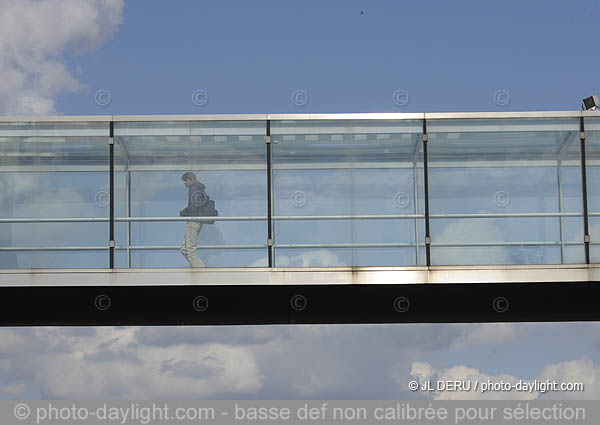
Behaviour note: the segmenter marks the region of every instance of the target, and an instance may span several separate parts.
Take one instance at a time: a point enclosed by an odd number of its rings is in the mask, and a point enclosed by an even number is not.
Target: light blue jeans
[[[187,221],[185,229],[184,240],[181,246],[180,250],[182,254],[190,264],[190,267],[195,268],[206,267],[202,260],[198,258],[197,253],[197,242],[199,233],[202,227],[202,223]]]

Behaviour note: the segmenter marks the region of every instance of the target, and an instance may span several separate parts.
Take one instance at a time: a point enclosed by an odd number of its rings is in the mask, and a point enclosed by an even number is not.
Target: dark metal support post
[[[273,214],[272,178],[272,156],[271,143],[270,120],[266,120],[266,151],[267,173],[267,217],[268,233],[267,238],[268,260],[268,266],[269,268],[273,267],[273,247],[274,243],[272,218]]]
[[[429,195],[428,172],[428,137],[426,124],[426,120],[424,118],[423,123],[423,133],[422,137],[423,147],[424,173],[424,193],[425,215],[425,228],[426,236],[425,234],[426,258],[426,263],[428,267],[431,266],[431,246],[430,227],[429,204]]]
[[[131,219],[131,172],[127,163],[126,182],[127,204],[127,217]],[[131,252],[132,238],[131,225],[131,221],[127,221],[127,254],[128,258],[127,263],[127,267],[131,269]]]
[[[586,164],[585,147],[585,140],[586,138],[583,115],[580,119],[580,140],[581,162],[582,190],[584,228],[584,244],[586,264],[590,264],[590,239],[588,223],[588,213],[587,190]]]
[[[109,187],[110,209],[109,234],[109,265],[110,269],[114,269],[114,253],[115,249],[114,226],[114,122],[110,120],[109,135],[109,159],[110,163],[109,168]]]

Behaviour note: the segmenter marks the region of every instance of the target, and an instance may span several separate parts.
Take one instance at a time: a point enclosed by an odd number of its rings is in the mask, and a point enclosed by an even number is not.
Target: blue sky
[[[163,1],[125,1],[123,23],[108,41],[95,51],[77,56],[67,51],[67,64],[82,69],[81,80],[88,89],[57,97],[57,110],[64,114],[148,114],[249,113],[424,111],[566,110],[578,109],[582,98],[600,89],[596,71],[600,63],[597,53],[597,32],[598,2],[522,1],[483,2],[477,1],[370,2],[360,1],[301,2],[179,1],[167,7]],[[101,88],[111,93],[111,104],[102,108],[94,103],[94,93]],[[305,90],[310,100],[300,108],[290,101],[294,90]],[[200,108],[191,102],[194,90],[206,90],[209,102]],[[410,97],[407,106],[393,104],[393,92],[404,89]],[[510,103],[503,107],[494,103],[494,93],[504,89],[510,94]]]
[[[579,109],[581,98],[599,92],[597,34],[593,33],[599,14],[598,2],[518,1],[486,2],[368,2],[364,1],[242,2],[79,0],[1,0],[0,19],[0,113],[7,114],[156,114],[572,110]],[[561,398],[600,398],[600,336],[598,323],[527,324],[496,324],[352,326],[299,326],[148,328],[0,328],[0,398],[395,398],[402,399],[431,397],[407,391],[407,382],[415,376],[433,376],[456,379],[556,379],[563,382],[586,381],[586,393],[561,394]],[[304,89],[309,101],[301,107],[293,103],[292,93]],[[193,92],[204,90],[209,100],[203,107],[193,104]],[[409,101],[402,107],[393,103],[393,94],[405,90]],[[96,94],[100,89],[110,93],[110,103],[100,106]],[[510,102],[495,102],[494,96],[503,89],[509,95]],[[502,394],[506,399],[520,394]]]

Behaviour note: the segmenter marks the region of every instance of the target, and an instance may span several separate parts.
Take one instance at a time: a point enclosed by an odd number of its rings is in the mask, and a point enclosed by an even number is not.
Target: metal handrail
[[[528,241],[526,242],[478,242],[456,243],[431,243],[432,247],[462,248],[465,247],[481,247],[540,246],[581,246],[584,242],[578,242],[568,241],[563,242],[557,241]],[[311,248],[382,248],[405,247],[409,248],[424,247],[425,243],[341,243],[337,244],[333,243],[325,244],[275,244],[275,248],[298,248],[302,249]],[[0,247],[0,251],[67,251],[108,250],[109,246],[90,246],[72,247],[68,246],[64,247],[54,246],[31,246],[29,247]],[[133,245],[117,245],[114,250],[180,250],[180,245],[157,245],[153,246]],[[198,245],[198,249],[258,249],[267,248],[267,244],[249,244],[245,245]],[[600,245],[600,242],[590,244],[593,245]]]
[[[402,219],[423,219],[425,215],[419,214],[405,214],[401,215],[397,214],[383,215],[358,214],[356,215],[311,215],[273,216],[273,220],[285,221],[300,220],[379,220]],[[446,219],[469,218],[541,218],[564,217],[582,217],[583,213],[574,213],[547,212],[543,213],[484,213],[462,214],[431,214],[429,218]],[[267,216],[221,216],[217,217],[207,216],[196,216],[194,217],[116,217],[114,222],[176,222],[196,220],[233,221],[266,221]],[[62,218],[0,218],[0,223],[62,223],[85,222],[108,222],[109,218],[82,217]],[[600,216],[600,213],[589,213],[590,216]]]
[[[26,123],[37,122],[58,123],[81,122],[165,122],[188,121],[255,121],[278,120],[396,120],[449,119],[489,119],[512,118],[565,118],[596,117],[600,116],[600,111],[511,111],[506,112],[429,112],[407,113],[340,113],[300,114],[227,114],[155,115],[105,115],[83,116],[0,116],[0,122],[19,122]]]

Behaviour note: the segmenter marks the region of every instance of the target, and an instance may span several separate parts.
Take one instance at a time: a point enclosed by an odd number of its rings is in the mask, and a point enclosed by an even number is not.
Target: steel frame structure
[[[0,325],[148,325],[318,323],[377,323],[600,320],[600,313],[594,305],[600,290],[600,266],[590,263],[589,217],[599,217],[600,213],[589,213],[587,206],[586,165],[598,163],[585,159],[585,118],[600,118],[600,111],[542,111],[536,112],[404,113],[203,115],[0,117],[0,123],[49,123],[110,122],[110,218],[0,218],[2,223],[108,222],[112,231],[107,246],[61,247],[0,247],[2,251],[33,250],[107,250],[111,258],[109,269],[42,269],[0,270]],[[131,222],[187,221],[181,217],[131,217],[131,172],[135,170],[185,169],[174,164],[163,167],[121,166],[114,161],[114,122],[175,122],[179,121],[263,121],[266,126],[266,167],[259,167],[267,176],[267,216],[216,217],[215,221],[267,221],[266,244],[215,246],[206,244],[198,249],[223,249],[266,248],[269,260],[267,268],[239,268],[195,270],[177,269],[120,269],[114,267],[114,252],[125,251],[131,267],[131,250],[178,249],[174,246],[132,246],[131,241]],[[581,157],[583,208],[581,213],[563,212],[561,165],[565,163],[564,155],[577,138],[565,139],[558,161],[539,161],[556,167],[560,210],[554,213],[488,214],[429,214],[427,169],[445,164],[429,164],[427,156],[427,120],[462,119],[496,119],[501,118],[579,118]],[[414,197],[418,194],[417,176],[419,155],[423,156],[425,212],[419,215],[416,203],[413,214],[388,215],[275,216],[270,122],[281,120],[421,120],[424,125],[413,155]],[[274,232],[274,222],[292,220],[355,220],[359,219],[410,219],[415,221],[415,243],[379,244],[277,244]],[[491,218],[558,217],[561,241],[443,244],[432,243],[429,231],[430,220],[454,218]],[[431,246],[496,246],[559,245],[563,259],[565,245],[585,245],[586,262],[582,265],[431,267]],[[422,246],[426,248],[426,267],[277,268],[274,264],[274,251],[278,248],[346,248],[414,246],[417,265]],[[114,216],[114,174],[117,170],[126,172],[126,217]],[[563,219],[583,216],[583,242],[565,242],[563,235]],[[127,222],[126,246],[114,244],[114,224]],[[425,240],[419,241],[418,220],[425,221]],[[308,164],[309,168],[336,167],[328,164]]]
[[[415,214],[391,215],[284,216],[276,216],[274,207],[272,159],[270,123],[273,120],[423,120],[423,132],[420,138],[427,140],[426,120],[461,119],[536,118],[581,118],[581,133],[584,134],[584,117],[600,117],[599,111],[541,111],[536,112],[475,112],[453,113],[366,113],[344,114],[246,114],[224,115],[162,115],[140,116],[114,115],[100,116],[61,116],[35,117],[0,117],[0,122],[28,122],[60,123],[83,122],[110,122],[108,138],[112,152],[114,144],[114,122],[260,121],[266,122],[267,152],[267,217],[256,216],[236,217],[218,217],[215,221],[267,221],[268,234],[264,245],[228,245],[224,246],[204,245],[199,249],[242,249],[267,248],[270,268],[274,265],[274,250],[278,248],[370,248],[395,246],[415,247],[416,265],[419,260],[419,247],[425,246],[427,251],[426,265],[431,265],[430,247],[459,246],[455,244],[437,244],[431,241],[428,229],[431,219],[492,218],[559,217],[561,240],[554,242],[514,242],[459,244],[463,246],[530,246],[561,245],[561,259],[564,255],[564,246],[578,244],[574,242],[564,242],[563,237],[563,217],[584,217],[585,235],[587,235],[587,207],[583,213],[562,213],[562,188],[560,168],[563,162],[562,158],[573,141],[568,139],[564,141],[559,159],[551,164],[557,166],[559,199],[559,213],[491,214],[429,214],[427,205],[425,214],[418,214],[415,207]],[[274,223],[278,221],[297,220],[357,220],[362,219],[412,219],[415,223],[415,244],[315,244],[306,245],[293,244],[277,244],[274,235]],[[108,250],[111,257],[110,264],[114,269],[114,250],[127,250],[128,267],[131,267],[131,250],[176,250],[179,246],[131,246],[131,222],[186,221],[177,217],[130,217],[131,171],[166,169],[173,170],[185,170],[185,166],[178,167],[171,165],[166,167],[146,166],[131,166],[127,163],[124,170],[126,174],[126,204],[127,217],[114,217],[114,196],[109,200],[113,218],[28,219],[0,219],[0,223],[97,222],[109,221],[112,233],[116,222],[127,222],[126,246],[114,246],[114,236],[109,239],[108,246],[65,247],[61,246],[27,247],[0,247],[4,251]],[[419,243],[418,222],[421,218],[425,220],[426,234],[424,243]],[[111,194],[114,194],[114,172],[117,167],[113,155],[110,162]],[[412,168],[416,176],[419,150],[419,144],[416,140]],[[429,164],[424,154],[424,168],[446,166],[449,164]],[[332,167],[326,164],[308,165],[311,169]],[[413,197],[417,199],[418,185],[415,177]],[[589,240],[586,244],[586,263],[589,264]],[[459,166],[481,166],[481,163],[466,163]],[[425,201],[428,205],[428,183],[425,187]],[[587,205],[587,191],[583,190],[584,204]],[[423,149],[428,147],[424,142]],[[213,170],[215,166],[206,168]]]

